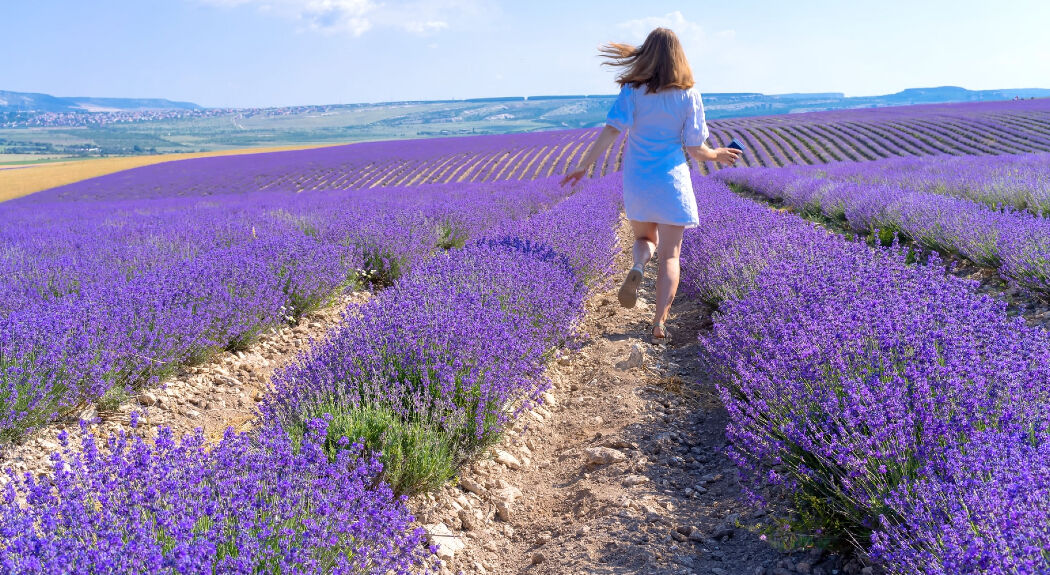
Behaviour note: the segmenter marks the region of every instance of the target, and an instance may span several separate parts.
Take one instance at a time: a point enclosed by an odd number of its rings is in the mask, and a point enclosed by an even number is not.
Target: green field
[[[232,110],[207,117],[111,124],[103,126],[0,129],[0,163],[24,160],[23,156],[76,157],[159,154],[179,152],[216,151],[249,147],[344,143],[361,141],[475,134],[492,134],[595,126],[602,121],[609,104],[609,97],[565,100],[513,100],[490,102],[439,102],[282,108],[261,110]]]

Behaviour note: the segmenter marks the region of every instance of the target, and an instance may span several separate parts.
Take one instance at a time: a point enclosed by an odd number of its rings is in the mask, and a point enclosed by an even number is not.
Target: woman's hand
[[[586,168],[579,166],[566,174],[560,182],[561,185],[572,184],[578,183],[586,174]]]
[[[699,146],[687,146],[686,149],[689,154],[699,162],[708,161],[714,161],[726,166],[732,166],[742,157],[743,151],[733,148],[711,148],[706,143]]]
[[[606,124],[593,145],[591,145],[576,168],[567,173],[561,181],[561,186],[569,183],[574,184],[578,183],[586,174],[587,170],[598,161],[599,157],[613,144],[620,132],[619,129]]]
[[[713,160],[725,166],[733,166],[742,156],[743,151],[733,148],[727,148],[723,147],[721,148],[717,148],[713,150],[714,154]]]

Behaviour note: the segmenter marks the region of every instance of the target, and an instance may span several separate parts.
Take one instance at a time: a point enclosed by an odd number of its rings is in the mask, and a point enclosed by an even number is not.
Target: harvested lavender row
[[[134,200],[62,200],[66,192],[45,193],[2,204],[0,214],[5,223],[0,232],[0,409],[0,434],[16,432],[47,420],[62,409],[106,394],[155,384],[180,364],[197,362],[219,348],[238,349],[250,343],[257,334],[323,304],[331,296],[362,281],[387,284],[429,254],[461,244],[497,223],[522,218],[565,196],[566,192],[549,179],[531,184],[497,183],[294,194],[273,192]]]
[[[415,492],[441,485],[455,473],[456,466],[496,441],[521,410],[533,406],[550,385],[543,372],[551,351],[571,339],[590,286],[605,280],[616,249],[615,227],[620,213],[615,177],[588,182],[583,190],[549,210],[519,223],[500,225],[482,240],[430,259],[351,314],[334,334],[275,377],[272,391],[262,402],[263,419],[277,422],[295,436],[312,419],[331,416],[329,448],[341,436],[364,437],[369,448],[383,451],[384,477],[401,493]]]
[[[1050,219],[1023,211],[999,210],[963,197],[952,197],[926,190],[952,190],[964,197],[957,174],[986,167],[988,158],[942,160],[943,168],[896,172],[894,166],[915,166],[923,160],[875,162],[855,165],[836,165],[819,171],[806,168],[776,169],[745,169],[719,172],[718,178],[769,198],[783,201],[803,214],[820,214],[843,222],[856,232],[880,234],[885,239],[896,233],[913,239],[926,247],[958,254],[980,265],[997,268],[1001,276],[1044,297],[1050,296]],[[1013,198],[1022,204],[1029,203],[1037,192],[1050,181],[1050,155],[1039,154],[999,160],[1001,171],[989,170],[973,182],[983,182],[1003,193],[998,200]]]
[[[702,338],[705,359],[722,381],[721,394],[730,415],[730,453],[755,498],[772,488],[795,498],[802,534],[820,537],[814,526],[863,546],[895,573],[1042,573],[1049,570],[1050,502],[1050,335],[1007,316],[1002,302],[974,293],[973,283],[942,274],[939,266],[910,266],[896,249],[869,248],[734,195],[718,181],[696,182],[702,224],[687,234],[682,253],[684,290],[720,304],[713,331]]]
[[[290,192],[384,188],[430,184],[542,179],[565,171],[569,150],[594,138],[597,131],[590,129],[414,140],[367,142],[312,149],[179,160],[122,171],[42,192],[45,197],[59,199],[142,199],[181,196],[207,196],[225,194],[254,194],[261,190]],[[519,153],[547,147],[554,151],[527,168],[519,163]],[[478,158],[492,158],[484,166],[475,162]]]
[[[202,436],[187,436],[178,441],[163,429],[155,442],[123,435],[112,438],[100,448],[89,430],[82,432],[82,449],[53,455],[57,472],[50,478],[13,478],[0,497],[0,571],[19,574],[168,573],[417,573],[428,554],[421,529],[410,527],[412,519],[403,501],[395,497],[388,486],[375,482],[381,466],[358,445],[349,445],[331,460],[322,448],[328,423],[317,419],[297,445],[279,429],[268,429],[254,437],[229,431],[218,445],[207,447]]]

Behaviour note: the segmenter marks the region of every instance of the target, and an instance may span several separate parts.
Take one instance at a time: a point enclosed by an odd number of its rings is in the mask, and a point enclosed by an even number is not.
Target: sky
[[[58,96],[160,97],[214,107],[254,107],[511,96],[615,93],[614,71],[600,65],[596,47],[611,40],[639,44],[654,26],[668,26],[680,35],[701,92],[842,92],[849,96],[885,94],[911,87],[954,85],[974,89],[1050,87],[1050,3],[1045,0],[881,0],[720,0],[716,1],[610,0],[599,2],[568,0],[81,0],[0,0],[0,90],[47,93]]]

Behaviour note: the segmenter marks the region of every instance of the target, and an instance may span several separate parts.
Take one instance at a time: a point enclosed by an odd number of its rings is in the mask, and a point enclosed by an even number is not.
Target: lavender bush
[[[602,281],[616,249],[614,227],[618,217],[618,198],[605,180],[592,185],[549,210],[517,224],[497,226],[492,237],[429,259],[346,318],[339,330],[276,377],[272,392],[263,400],[263,417],[279,422],[295,435],[312,419],[329,413],[337,424],[328,445],[331,450],[339,434],[366,438],[369,447],[384,451],[385,477],[399,492],[410,493],[438,486],[453,475],[456,465],[495,442],[506,427],[550,385],[542,373],[550,353],[573,335],[574,323],[582,316],[588,281]],[[579,221],[590,221],[594,235],[579,234]]]
[[[0,566],[7,573],[416,573],[427,554],[421,529],[410,529],[411,516],[387,486],[374,480],[382,467],[356,445],[349,445],[330,461],[320,445],[328,430],[325,420],[313,420],[297,446],[279,429],[267,429],[253,437],[229,431],[218,445],[208,448],[200,434],[176,440],[163,428],[155,442],[123,435],[110,437],[101,448],[88,430],[81,435],[82,449],[54,455],[55,474],[40,481],[27,474],[8,483],[0,507]]]
[[[1043,527],[1050,506],[1038,496],[1050,487],[1040,459],[1050,435],[1050,336],[1006,315],[1004,303],[974,293],[972,284],[943,274],[938,266],[910,266],[901,252],[851,243],[796,218],[767,210],[710,181],[697,183],[703,232],[688,232],[682,256],[686,289],[720,303],[712,333],[702,337],[705,359],[723,383],[721,394],[730,415],[730,454],[756,498],[771,485],[794,499],[805,524],[854,542],[883,560],[896,573],[1040,573],[1050,569],[1050,538]]]
[[[783,201],[804,215],[820,215],[841,221],[857,232],[871,234],[886,243],[897,234],[914,240],[924,247],[960,255],[978,264],[997,269],[1003,278],[1042,297],[1050,297],[1050,270],[1047,257],[1050,252],[1050,220],[1012,207],[994,208],[966,197],[949,196],[919,190],[934,187],[930,180],[918,187],[907,171],[899,174],[893,170],[921,162],[914,159],[907,163],[899,161],[872,162],[854,165],[841,164],[820,169],[798,168],[773,170],[751,169],[720,172],[718,178],[769,198]],[[1050,155],[1040,154],[999,161],[997,180],[1004,188],[1010,181],[1020,189],[1028,189],[1035,170],[1042,170],[1039,178],[1050,178]],[[979,168],[987,165],[987,159],[952,159],[941,166],[933,177],[933,161],[922,161],[926,178],[943,177],[945,182],[957,181],[960,173],[972,177],[975,164]],[[973,181],[975,187],[994,178],[986,175]]]

